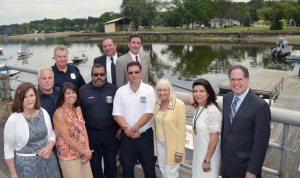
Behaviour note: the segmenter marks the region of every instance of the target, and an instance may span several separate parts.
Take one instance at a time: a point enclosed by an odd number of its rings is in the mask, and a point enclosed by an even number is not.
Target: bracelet
[[[210,161],[206,161],[204,158],[204,163],[209,164],[210,164]]]

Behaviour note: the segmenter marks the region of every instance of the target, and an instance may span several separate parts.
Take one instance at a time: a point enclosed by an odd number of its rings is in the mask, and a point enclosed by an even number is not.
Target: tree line
[[[243,26],[252,26],[256,22],[261,20],[270,25],[270,30],[278,30],[283,29],[285,23],[295,26],[300,26],[300,0],[284,0],[280,2],[259,0],[252,0],[246,3],[242,2],[234,2],[230,0],[174,0],[170,1],[152,0],[123,0],[120,8],[121,12],[120,13],[108,12],[103,13],[100,17],[94,17],[71,19],[64,18],[55,20],[51,19],[47,19],[32,21],[28,23],[7,25],[0,26],[0,34],[12,35],[15,34],[38,33],[45,33],[71,31],[104,32],[104,27],[103,23],[121,17],[125,17],[131,20],[135,31],[138,30],[141,26],[146,27],[151,31],[153,26],[154,26],[193,29],[199,24],[209,26],[209,21],[214,18],[222,19],[229,19],[238,21]]]

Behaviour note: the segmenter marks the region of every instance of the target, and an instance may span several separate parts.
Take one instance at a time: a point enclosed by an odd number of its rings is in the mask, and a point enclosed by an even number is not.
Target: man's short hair
[[[38,76],[37,74],[38,80],[40,78],[42,70],[43,71],[50,71],[54,77],[54,74],[52,70],[52,68],[48,67],[43,67],[39,69],[38,72]]]
[[[143,43],[143,39],[141,35],[136,33],[134,34],[130,34],[128,38],[128,43],[130,43],[133,37],[134,38],[140,38],[141,39],[141,43]]]
[[[241,65],[235,65],[233,66],[229,69],[228,73],[229,79],[230,77],[231,72],[235,69],[241,69],[242,70],[244,74],[244,78],[247,78],[248,80],[249,76],[249,72],[247,68]]]
[[[55,48],[53,54],[55,56],[56,51],[67,51],[68,54],[68,48],[64,45],[60,45],[56,47]]]
[[[132,61],[128,63],[127,66],[127,73],[129,68],[129,67],[136,66],[138,66],[140,70],[141,71],[142,71],[142,67],[140,63],[136,61]]]
[[[95,63],[92,67],[91,71],[91,75],[92,77],[94,68],[98,68],[103,67],[106,74],[106,70],[105,66],[99,63]]]

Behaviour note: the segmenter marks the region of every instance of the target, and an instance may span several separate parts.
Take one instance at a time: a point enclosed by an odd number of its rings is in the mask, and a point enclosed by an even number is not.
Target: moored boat
[[[80,62],[87,61],[88,60],[88,56],[87,56],[85,51],[77,51],[74,55],[73,53],[73,57],[70,59],[74,62]]]
[[[27,56],[33,54],[33,52],[32,52],[30,47],[28,43],[20,43],[20,48],[17,53],[18,53],[19,58],[21,56]]]
[[[274,59],[279,59],[284,58],[290,55],[293,51],[293,46],[289,45],[289,43],[287,39],[283,38],[279,38],[277,42],[276,43],[276,47],[274,48],[273,49],[271,53],[271,57]]]

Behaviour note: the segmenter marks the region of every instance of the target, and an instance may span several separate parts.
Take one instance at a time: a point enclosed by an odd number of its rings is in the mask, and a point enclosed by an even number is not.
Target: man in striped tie
[[[118,59],[116,65],[116,74],[117,72],[116,79],[116,83],[118,87],[120,87],[128,83],[127,70],[127,64],[132,61],[134,61],[139,62],[142,68],[142,73],[141,78],[144,83],[148,84],[155,85],[157,80],[158,80],[156,75],[152,68],[150,56],[140,49],[142,48],[143,40],[142,36],[138,34],[131,34],[128,39],[128,44],[129,52]]]
[[[246,67],[239,65],[235,65],[230,69],[228,74],[232,91],[224,96],[223,101],[223,122],[221,136],[221,152],[222,174],[222,178],[252,178],[261,177],[262,167],[268,145],[270,133],[270,125],[271,115],[269,106],[263,99],[259,97],[249,89],[249,73]]]

